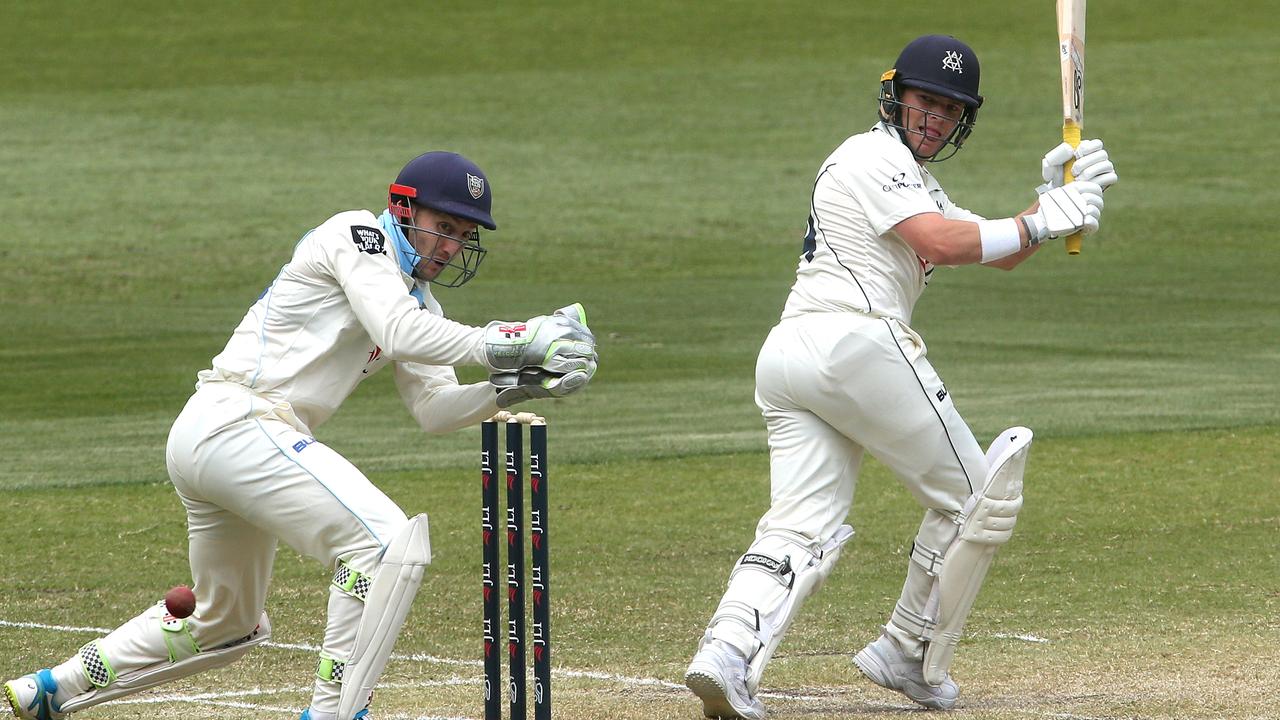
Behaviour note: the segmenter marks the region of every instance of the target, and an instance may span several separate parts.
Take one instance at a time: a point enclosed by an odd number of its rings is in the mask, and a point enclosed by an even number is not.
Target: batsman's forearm
[[[985,263],[984,266],[1008,271],[1012,270],[1023,262],[1036,252],[1043,245],[1036,245],[1023,249],[1013,254],[997,260]]]

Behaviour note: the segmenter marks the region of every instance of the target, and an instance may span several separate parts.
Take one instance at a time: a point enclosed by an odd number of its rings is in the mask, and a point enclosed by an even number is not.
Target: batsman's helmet
[[[432,229],[418,227],[414,222],[415,206],[422,206],[467,220],[490,230],[497,229],[491,214],[492,192],[486,176],[474,162],[456,153],[434,151],[420,155],[406,164],[389,188],[388,209],[395,223],[406,236],[422,233],[447,238]],[[466,237],[452,239],[462,243],[462,248],[445,266],[453,272],[441,272],[429,281],[448,287],[456,287],[473,278],[487,250],[480,246],[479,232],[475,231]],[[411,275],[422,259],[410,243],[404,243],[399,249],[406,256]]]
[[[937,162],[950,158],[958,151],[973,129],[978,108],[983,104],[983,98],[979,93],[980,67],[978,59],[972,48],[954,37],[941,35],[926,35],[913,40],[904,47],[892,68],[882,75],[879,108],[881,119],[898,129],[904,143],[910,148],[906,135],[915,133],[903,126],[901,94],[904,87],[912,87],[964,103],[965,110],[955,128],[938,151],[927,157],[916,156],[923,160]],[[949,145],[954,149],[944,157],[939,158],[938,154]]]

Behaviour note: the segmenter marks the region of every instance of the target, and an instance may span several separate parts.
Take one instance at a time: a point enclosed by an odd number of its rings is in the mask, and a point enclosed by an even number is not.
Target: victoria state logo
[[[479,199],[484,193],[484,189],[485,179],[467,173],[467,182],[470,195],[475,199]]]
[[[962,56],[958,51],[948,50],[942,61],[942,65],[944,69],[951,70],[959,74],[963,74],[962,61]]]

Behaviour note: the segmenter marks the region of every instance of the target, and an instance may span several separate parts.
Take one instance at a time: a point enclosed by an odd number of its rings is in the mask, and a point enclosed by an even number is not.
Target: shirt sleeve
[[[883,235],[901,221],[919,214],[940,211],[936,203],[931,199],[919,166],[909,152],[894,141],[878,139],[874,142],[866,142],[850,160],[842,162],[834,169],[836,177],[861,205],[869,223],[877,234]]]
[[[351,224],[351,219],[360,220],[360,214],[352,213],[338,216],[316,230],[308,240],[313,243],[312,260],[340,286],[357,318],[377,346],[393,360],[439,365],[484,364],[483,329],[462,324],[421,309],[418,300],[409,294],[398,268],[386,253],[391,252],[388,241],[380,228],[373,225]]]
[[[429,434],[442,434],[478,423],[498,413],[495,388],[488,382],[460,385],[452,367],[426,365],[399,361],[395,366],[395,379],[400,395],[423,431]]]
[[[972,212],[953,203],[948,199],[944,201],[943,215],[948,219],[957,220],[962,220],[972,222],[978,222],[986,219],[985,217]]]

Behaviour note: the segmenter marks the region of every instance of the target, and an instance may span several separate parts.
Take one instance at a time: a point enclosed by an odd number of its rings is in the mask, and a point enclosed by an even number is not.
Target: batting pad
[[[70,699],[62,705],[61,712],[71,713],[149,688],[231,663],[244,655],[253,647],[267,641],[271,634],[271,626],[265,611],[261,616],[258,627],[250,635],[222,646],[208,650],[201,650],[176,662],[164,661],[117,676],[112,673],[108,682]],[[170,658],[174,657],[171,647]]]
[[[930,685],[939,686],[945,680],[966,621],[992,560],[1000,546],[1010,539],[1022,502],[1023,475],[1033,433],[1024,426],[1004,430],[987,451],[986,457],[990,470],[982,492],[971,497],[962,512],[963,520],[956,540],[946,552],[936,584],[937,622],[925,650],[924,663],[924,678]]]
[[[338,718],[353,718],[356,712],[364,708],[387,663],[400,629],[411,607],[431,556],[427,515],[419,514],[409,520],[387,547],[367,596],[357,632],[354,650],[342,671]]]
[[[842,548],[854,535],[853,527],[842,524],[825,543],[819,544],[795,533],[777,530],[767,532],[756,540],[739,561],[730,576],[730,588],[713,618],[704,639],[719,639],[739,648],[748,659],[746,683],[749,693],[755,694],[765,668],[806,598],[819,590],[833,569]]]

